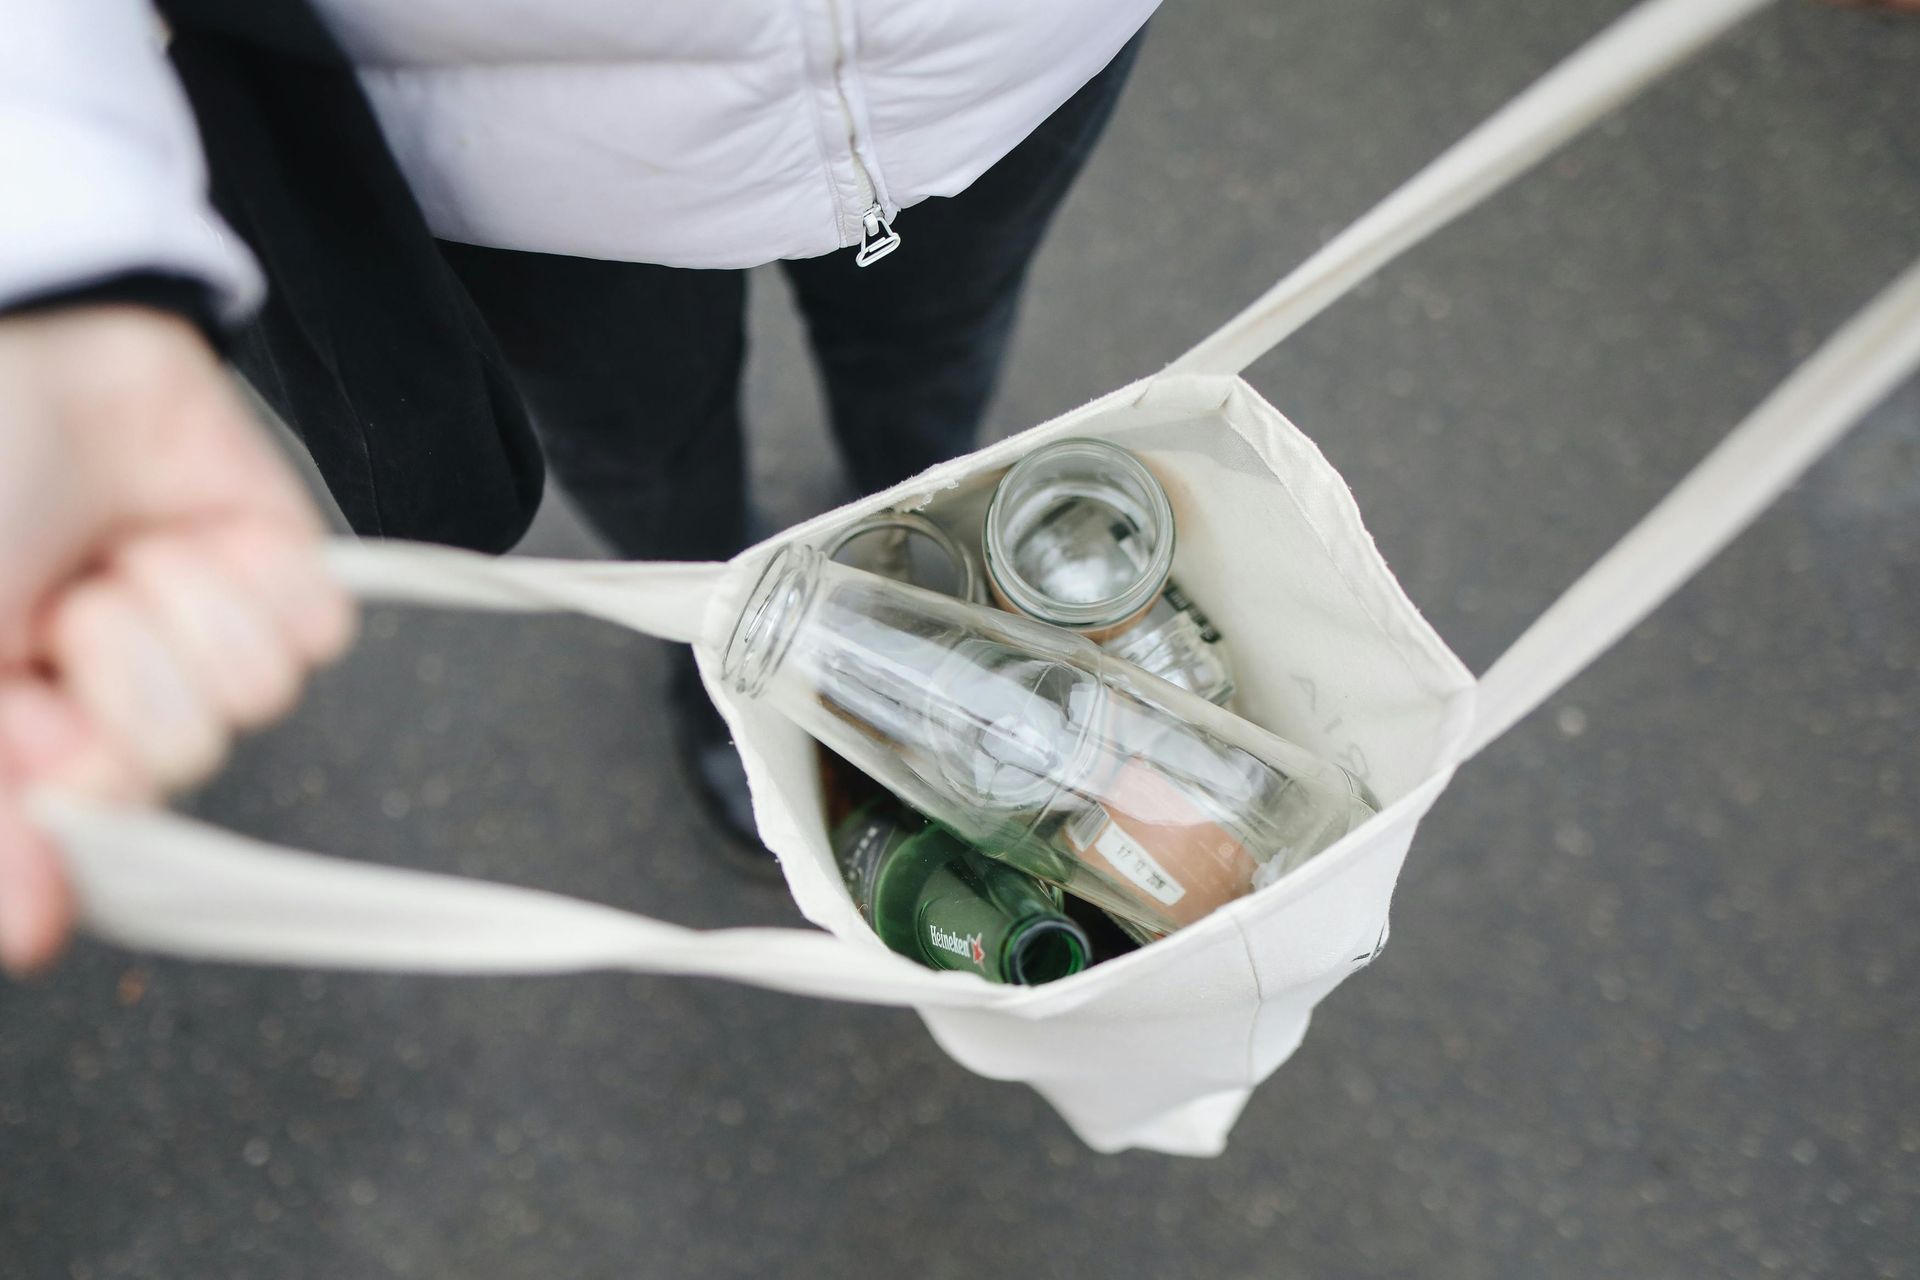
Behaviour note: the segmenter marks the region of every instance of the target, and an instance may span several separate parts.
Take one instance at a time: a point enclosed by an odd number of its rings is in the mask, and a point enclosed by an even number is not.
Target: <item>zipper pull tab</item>
[[[884,218],[881,206],[877,203],[868,207],[862,216],[863,229],[862,240],[856,255],[856,265],[863,268],[869,266],[890,254],[901,245],[901,237]]]

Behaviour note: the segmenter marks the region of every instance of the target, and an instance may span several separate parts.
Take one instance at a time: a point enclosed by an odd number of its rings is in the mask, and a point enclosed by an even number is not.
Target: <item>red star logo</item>
[[[985,953],[977,936],[976,937],[968,940],[972,950],[972,959],[976,966],[984,967]]]

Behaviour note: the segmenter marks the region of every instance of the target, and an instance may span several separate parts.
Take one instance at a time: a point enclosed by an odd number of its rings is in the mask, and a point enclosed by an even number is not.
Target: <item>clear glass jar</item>
[[[982,537],[989,588],[1002,606],[1084,634],[1109,651],[1219,705],[1229,705],[1236,687],[1221,635],[1170,578],[1175,546],[1175,520],[1164,488],[1132,452],[1101,440],[1077,438],[1055,442],[1028,455],[1002,478],[989,504]]]
[[[917,512],[889,511],[872,514],[843,529],[822,549],[829,559],[882,576],[960,599],[979,602],[984,599],[974,556],[940,526]]]
[[[1374,811],[1361,783],[1332,763],[1108,654],[1081,635],[880,578],[827,560],[817,550],[789,546],[770,561],[739,615],[723,661],[723,678],[736,692],[770,703],[914,808],[949,827],[968,844],[1100,906],[1143,935],[1166,934],[1323,851]]]

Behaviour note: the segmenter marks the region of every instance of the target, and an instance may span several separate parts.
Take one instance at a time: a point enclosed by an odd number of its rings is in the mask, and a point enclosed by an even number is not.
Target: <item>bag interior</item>
[[[1474,680],[1408,601],[1366,534],[1345,484],[1303,435],[1241,382],[1220,404],[1220,380],[1210,380],[1204,409],[1173,395],[1145,404],[1123,392],[790,530],[742,557],[764,556],[792,539],[818,546],[846,524],[885,507],[919,510],[977,552],[981,517],[994,485],[1012,461],[1039,445],[1068,436],[1099,436],[1138,453],[1169,492],[1177,522],[1174,577],[1223,634],[1239,685],[1235,709],[1265,728],[1332,759],[1366,780],[1384,809],[1453,762]],[[782,862],[798,904],[810,920],[842,936],[877,940],[859,917],[835,869],[826,834],[820,779],[812,739],[774,710],[719,691],[752,778],[763,834]],[[710,688],[719,686],[717,658],[703,654]]]

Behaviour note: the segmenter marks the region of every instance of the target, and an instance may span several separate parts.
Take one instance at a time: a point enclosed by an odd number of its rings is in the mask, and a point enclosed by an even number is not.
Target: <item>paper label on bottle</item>
[[[1068,844],[1091,866],[1139,890],[1143,905],[1157,904],[1158,913],[1180,926],[1190,923],[1251,890],[1255,861],[1240,840],[1179,784],[1138,759],[1125,764],[1102,790],[1099,803],[1086,809],[1063,829]]]
[[[1140,843],[1113,822],[1108,821],[1092,843],[1092,847],[1114,868],[1161,903],[1171,906],[1185,896],[1186,890],[1148,852]]]

